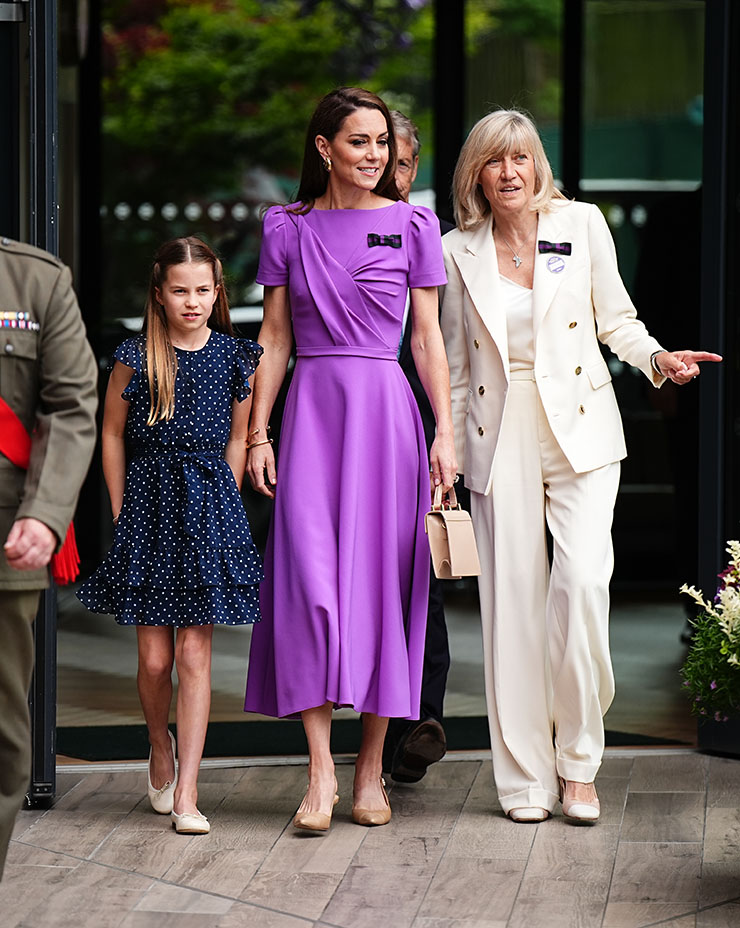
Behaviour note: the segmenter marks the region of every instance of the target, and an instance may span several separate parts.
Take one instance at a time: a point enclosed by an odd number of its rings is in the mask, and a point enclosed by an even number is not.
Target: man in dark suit
[[[33,625],[41,590],[49,585],[49,560],[63,542],[94,447],[97,398],[97,365],[87,339],[68,269],[50,253],[3,237],[0,241],[0,429],[0,533],[0,685],[0,878],[14,822],[29,784],[31,768],[30,725],[27,697],[33,666]],[[18,450],[27,445],[30,434],[30,459]]]
[[[441,759],[446,750],[446,738],[442,724],[444,695],[450,659],[441,583],[432,572],[430,576],[429,608],[424,657],[420,717],[419,721],[391,719],[384,747],[383,769],[397,782],[416,782],[424,776],[429,765]],[[395,178],[397,187],[403,199],[407,200],[418,169],[420,143],[417,126],[399,111],[392,111],[391,115],[397,145],[398,163]],[[411,351],[411,317],[407,303],[407,312],[398,361],[410,384],[420,410],[428,451],[431,446],[435,432],[435,421],[432,409],[416,370]],[[441,234],[453,228],[450,224],[440,220]]]

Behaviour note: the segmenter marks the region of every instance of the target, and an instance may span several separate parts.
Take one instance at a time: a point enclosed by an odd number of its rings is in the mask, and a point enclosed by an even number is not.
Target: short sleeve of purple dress
[[[428,596],[429,552],[423,522],[429,503],[429,469],[421,420],[412,392],[396,360],[408,287],[432,287],[445,283],[438,219],[430,211],[401,201],[376,210],[312,210],[303,216],[275,206],[265,216],[258,282],[267,286],[288,285],[297,360],[282,423],[275,507],[268,540],[260,602],[263,621],[253,631],[244,709],[282,718],[328,702],[384,716],[418,719]]]

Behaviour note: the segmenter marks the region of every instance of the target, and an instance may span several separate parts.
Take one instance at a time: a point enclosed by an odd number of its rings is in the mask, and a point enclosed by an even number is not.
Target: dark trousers
[[[432,719],[441,722],[443,717],[443,705],[450,660],[447,629],[445,620],[442,582],[436,578],[432,570],[430,577],[429,608],[426,632],[421,695],[420,720]],[[392,748],[405,731],[419,723],[401,719],[390,719],[386,746]]]
[[[443,715],[443,705],[450,659],[447,630],[445,619],[442,583],[432,572],[430,578],[429,608],[426,633],[421,696],[421,719],[432,718],[441,722]]]
[[[28,703],[28,694],[33,668],[34,656],[33,623],[39,604],[39,590],[29,591],[0,591],[0,879],[3,872],[7,851],[15,820],[29,786],[31,765],[30,721]]]

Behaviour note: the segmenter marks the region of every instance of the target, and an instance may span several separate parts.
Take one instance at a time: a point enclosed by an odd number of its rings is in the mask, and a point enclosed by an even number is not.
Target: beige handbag
[[[425,515],[425,530],[428,536],[433,566],[436,577],[440,579],[459,579],[464,576],[479,576],[481,571],[473,527],[470,514],[460,508],[453,487],[448,492],[448,504],[442,501],[442,488],[439,484],[435,489],[432,509]]]

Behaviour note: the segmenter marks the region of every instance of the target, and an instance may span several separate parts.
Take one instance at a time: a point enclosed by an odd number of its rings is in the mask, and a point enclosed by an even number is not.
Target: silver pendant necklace
[[[512,253],[513,257],[512,259],[517,270],[520,266],[523,260],[511,245],[506,237],[501,233],[499,233],[507,246]],[[520,246],[519,250],[521,251],[528,243],[534,233],[534,230]]]

